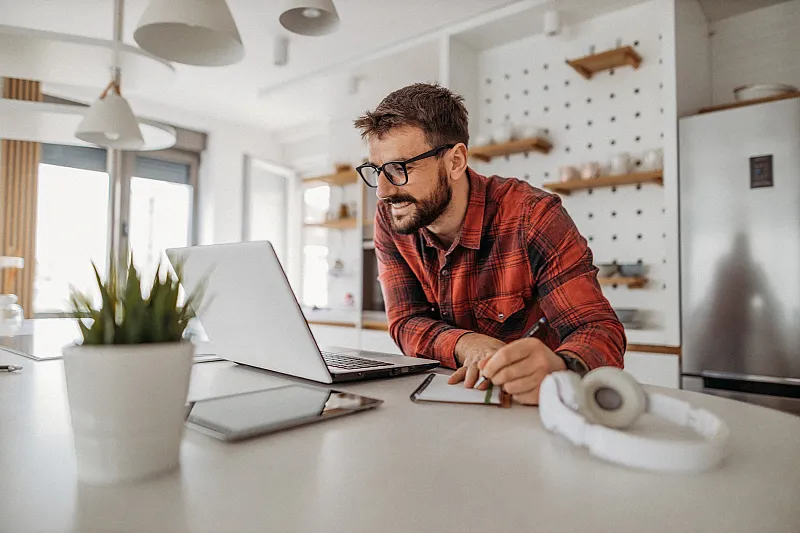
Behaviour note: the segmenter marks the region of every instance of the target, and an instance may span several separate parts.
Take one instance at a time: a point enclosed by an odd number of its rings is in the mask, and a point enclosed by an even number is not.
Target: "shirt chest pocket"
[[[483,327],[492,328],[500,327],[515,314],[521,312],[525,307],[525,302],[521,295],[517,294],[506,295],[490,297],[479,300],[475,305],[474,312],[479,324]]]

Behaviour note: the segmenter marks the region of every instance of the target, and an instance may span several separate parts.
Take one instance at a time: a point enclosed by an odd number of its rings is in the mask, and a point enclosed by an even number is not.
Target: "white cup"
[[[512,125],[510,122],[505,122],[494,129],[492,136],[494,142],[498,144],[502,144],[507,143],[513,139],[514,133]]]
[[[648,170],[655,170],[663,168],[663,150],[659,148],[647,151],[644,156],[643,161],[644,167]]]
[[[629,173],[631,166],[631,159],[629,154],[624,152],[615,155],[611,158],[610,162],[610,166],[611,174],[616,175],[620,175]]]
[[[601,171],[601,166],[596,162],[587,162],[582,165],[580,172],[581,178],[586,179],[590,179],[599,178]]]
[[[559,168],[560,182],[567,182],[573,180],[578,179],[580,175],[578,171],[575,167],[571,166],[563,166]]]

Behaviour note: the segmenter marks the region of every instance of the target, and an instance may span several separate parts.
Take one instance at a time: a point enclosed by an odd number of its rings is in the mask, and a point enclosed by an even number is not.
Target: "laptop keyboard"
[[[390,363],[366,359],[347,355],[339,353],[321,351],[321,353],[326,364],[331,367],[348,370],[350,369],[373,368],[377,367],[394,366]]]

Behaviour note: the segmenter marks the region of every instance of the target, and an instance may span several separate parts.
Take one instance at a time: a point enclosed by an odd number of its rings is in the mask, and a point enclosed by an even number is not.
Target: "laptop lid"
[[[205,303],[197,312],[204,329],[216,348],[218,356],[231,361],[324,383],[332,383],[332,378],[271,244],[266,241],[260,241],[169,249],[165,252],[172,264],[182,260],[184,267],[182,285],[189,294],[206,278],[207,282]]]

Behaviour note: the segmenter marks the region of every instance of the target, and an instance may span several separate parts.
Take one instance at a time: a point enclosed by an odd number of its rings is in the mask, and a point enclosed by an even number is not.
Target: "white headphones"
[[[596,457],[631,467],[664,472],[698,472],[715,468],[724,457],[729,430],[724,422],[706,410],[693,408],[686,402],[661,394],[647,393],[630,374],[614,367],[601,367],[591,371],[582,379],[575,372],[563,371],[550,374],[541,383],[539,397],[539,411],[544,428],[563,436],[578,446],[585,446]],[[644,411],[678,424],[689,427],[703,437],[704,441],[668,441],[636,435],[617,430],[630,426]]]

